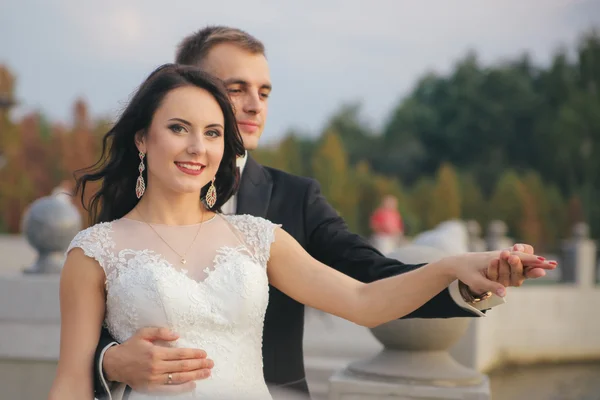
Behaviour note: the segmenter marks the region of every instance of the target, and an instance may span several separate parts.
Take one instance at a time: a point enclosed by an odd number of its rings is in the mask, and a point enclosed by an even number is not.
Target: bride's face
[[[148,191],[165,190],[181,193],[200,193],[201,189],[215,177],[224,154],[224,116],[218,103],[209,92],[194,86],[186,86],[175,89],[168,93],[155,113],[148,133],[139,139],[137,144],[139,150],[146,153],[148,181],[147,186]]]

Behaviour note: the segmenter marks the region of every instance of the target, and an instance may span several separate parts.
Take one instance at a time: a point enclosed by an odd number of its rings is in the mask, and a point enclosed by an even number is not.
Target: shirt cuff
[[[505,298],[500,297],[495,294],[488,298],[477,303],[467,303],[464,299],[460,293],[458,284],[460,281],[456,280],[452,282],[448,289],[451,297],[455,302],[459,306],[464,309],[478,316],[485,316],[487,315],[481,311],[487,310],[499,305],[503,304],[506,302]]]
[[[101,352],[98,361],[98,369],[101,383],[107,394],[107,399],[112,400],[111,391],[108,382],[104,376],[103,363],[104,356],[107,350],[113,346],[118,345],[118,343],[116,342],[110,342]]]

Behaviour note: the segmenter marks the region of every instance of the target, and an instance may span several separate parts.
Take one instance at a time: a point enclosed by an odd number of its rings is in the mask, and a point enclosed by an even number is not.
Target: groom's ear
[[[145,154],[147,153],[146,149],[146,145],[145,141],[146,137],[146,132],[143,130],[137,131],[134,137],[135,144],[139,152],[141,152]]]

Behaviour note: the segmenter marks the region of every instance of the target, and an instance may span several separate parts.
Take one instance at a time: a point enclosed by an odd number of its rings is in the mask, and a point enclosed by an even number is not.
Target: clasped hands
[[[459,276],[461,283],[465,285],[469,293],[462,296],[467,302],[471,302],[472,298],[479,299],[488,297],[490,291],[502,297],[504,296],[506,287],[520,287],[526,279],[533,279],[545,276],[547,270],[554,270],[557,266],[557,262],[534,255],[534,248],[530,245],[520,243],[515,245],[510,249],[493,252],[477,253],[473,253],[473,257],[485,257],[489,258],[487,269],[480,270],[482,279],[470,277],[466,277],[463,279]],[[497,284],[490,286],[489,280]]]

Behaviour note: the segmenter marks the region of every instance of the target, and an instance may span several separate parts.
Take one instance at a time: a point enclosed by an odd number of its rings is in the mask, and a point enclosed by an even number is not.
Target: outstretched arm
[[[406,264],[394,259],[385,257],[366,240],[360,236],[351,232],[343,219],[327,201],[321,192],[319,184],[314,180],[307,188],[305,199],[304,219],[307,244],[306,248],[309,254],[321,262],[359,281],[366,283],[402,274],[422,267],[425,264]],[[404,318],[431,318],[472,317],[476,315],[457,304],[452,298],[449,290],[444,288],[428,301]]]
[[[94,355],[105,311],[105,295],[104,288],[105,274],[98,262],[86,256],[81,249],[76,248],[69,253],[61,273],[60,290],[61,325],[60,352],[56,376],[49,395],[50,400],[69,400],[94,399],[92,374]]]
[[[270,283],[289,296],[307,305],[341,317],[361,325],[371,327],[405,316],[420,307],[441,291],[448,287],[454,281],[459,279],[480,292],[492,291],[503,298],[505,291],[504,286],[485,277],[487,267],[492,260],[499,257],[500,252],[470,253],[464,255],[448,257],[415,270],[400,275],[382,279],[368,284],[363,283],[326,266],[313,258],[288,234],[281,229],[276,229],[268,266],[268,272]],[[544,264],[535,255],[512,252],[529,265],[537,265]]]
[[[305,198],[304,219],[307,244],[306,248],[309,254],[323,263],[359,281],[367,283],[416,270],[426,264],[405,264],[400,261],[385,257],[363,238],[349,231],[345,222],[327,201],[320,191],[320,185],[313,180],[307,187]],[[449,288],[444,288],[421,306],[402,318],[432,318],[471,317],[484,314],[480,311],[499,303],[497,298],[475,304],[468,304],[461,295],[456,282]],[[490,277],[495,280],[507,286],[520,286],[524,280],[522,265],[519,264],[518,257],[513,257],[514,263],[509,264],[507,255],[501,262],[490,265]],[[536,278],[544,275],[543,269],[527,269],[525,274],[526,278]],[[513,249],[532,254],[533,247],[520,245],[523,248]]]

